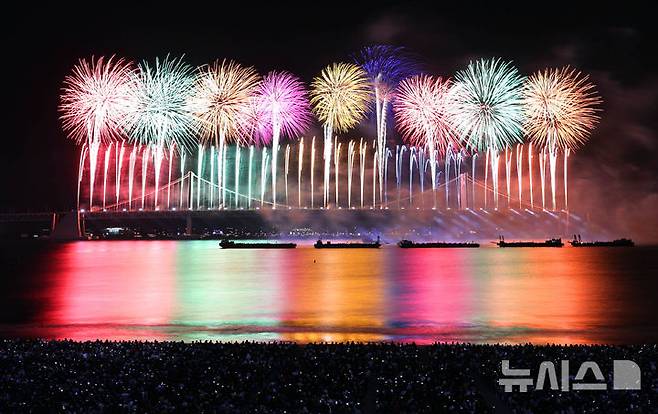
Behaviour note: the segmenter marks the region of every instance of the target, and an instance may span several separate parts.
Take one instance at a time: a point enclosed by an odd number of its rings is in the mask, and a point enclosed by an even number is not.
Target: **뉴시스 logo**
[[[593,361],[583,362],[578,369],[573,384],[570,384],[570,360],[561,360],[560,367],[560,381],[559,385],[555,364],[550,361],[545,361],[540,364],[534,386],[534,391],[543,390],[548,381],[548,389],[565,391],[596,390],[608,390],[608,385],[598,364]],[[630,360],[613,360],[613,379],[612,390],[641,390],[641,370],[635,362]],[[504,391],[508,393],[515,391],[527,392],[529,387],[533,386],[533,380],[530,369],[511,369],[509,360],[502,360],[502,374],[505,378],[498,379],[498,384],[504,386]],[[596,382],[583,382],[588,372],[594,375]]]

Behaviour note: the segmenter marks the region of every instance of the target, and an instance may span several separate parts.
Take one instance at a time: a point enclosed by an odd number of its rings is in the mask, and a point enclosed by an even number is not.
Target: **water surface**
[[[19,244],[3,248],[3,274],[0,284],[0,336],[88,339],[254,340],[333,341],[449,341],[490,342],[629,343],[658,341],[658,281],[658,248],[544,248],[502,249],[491,247],[476,249],[400,249],[390,245],[378,250],[317,250],[305,245],[293,250],[220,250],[216,241],[99,241],[41,245]]]

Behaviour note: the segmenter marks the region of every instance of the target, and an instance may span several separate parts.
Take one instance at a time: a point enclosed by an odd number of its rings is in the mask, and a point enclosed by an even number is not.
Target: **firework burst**
[[[370,89],[366,72],[358,66],[350,63],[333,63],[322,70],[320,76],[315,78],[312,84],[311,103],[315,112],[319,119],[324,125],[324,203],[327,207],[329,192],[330,161],[332,157],[332,145],[333,131],[342,132],[354,127],[365,116],[370,97]]]
[[[397,98],[394,103],[394,110],[397,126],[403,137],[409,144],[428,150],[431,170],[432,188],[435,192],[437,184],[437,153],[443,153],[454,140],[451,127],[447,120],[447,99],[451,84],[450,81],[426,75],[416,75],[401,82],[397,91]]]
[[[465,70],[457,72],[454,85],[451,92],[451,101],[449,108],[453,125],[460,138],[470,150],[489,150],[500,151],[522,141],[523,125],[523,108],[522,91],[523,79],[519,74],[516,68],[509,62],[504,62],[499,59],[482,60],[471,62]]]
[[[383,202],[384,190],[384,164],[386,153],[387,115],[391,102],[394,98],[396,88],[402,80],[419,72],[418,66],[404,48],[385,45],[376,45],[363,48],[359,55],[355,57],[355,61],[364,69],[368,76],[374,97],[373,103],[376,120],[377,141],[376,150],[378,161],[378,171],[380,195],[380,202]]]
[[[146,145],[150,144],[162,147],[169,147],[174,146],[180,149],[189,149],[194,146],[198,125],[189,110],[188,102],[192,94],[193,88],[193,69],[180,58],[169,58],[168,56],[163,59],[156,59],[153,65],[145,61],[141,63],[133,78],[132,87],[133,102],[125,122],[131,140],[137,143]]]
[[[374,93],[377,93],[379,99],[390,102],[393,97],[396,87],[402,80],[414,75],[419,72],[419,68],[416,62],[406,50],[402,47],[396,47],[388,45],[376,45],[363,48],[355,58],[355,62],[364,69],[367,75]]]
[[[303,84],[298,78],[287,72],[269,72],[259,85],[256,96],[256,105],[259,119],[263,119],[270,124],[268,128],[272,130],[272,141],[273,145],[271,166],[272,174],[272,189],[273,207],[276,207],[277,164],[279,142],[281,133],[289,137],[297,136],[307,129],[311,120],[309,103],[306,90]]]
[[[254,101],[255,93],[261,79],[253,67],[245,67],[231,60],[217,60],[213,64],[201,67],[196,76],[194,93],[190,103],[192,110],[201,123],[201,138],[206,141],[214,142],[217,146],[222,146],[228,138],[241,142],[253,134],[254,125],[257,121],[256,117],[257,113]]]
[[[123,125],[123,121],[132,104],[132,100],[130,84],[134,68],[133,64],[120,58],[116,60],[113,56],[108,59],[101,57],[96,60],[92,57],[89,61],[81,59],[73,69],[73,73],[65,78],[63,91],[59,108],[64,129],[68,136],[73,139],[79,144],[85,144],[88,149],[81,152],[80,173],[87,152],[89,160],[89,210],[93,209],[93,193],[98,153],[101,142],[108,143],[125,137]],[[78,185],[78,208],[80,194]]]
[[[333,63],[322,70],[321,74],[312,81],[311,103],[316,114],[321,122],[337,132],[344,132],[357,125],[360,120],[365,116],[370,98],[370,89],[366,72],[358,66],[350,63]]]
[[[122,121],[131,105],[130,82],[134,67],[133,63],[120,58],[117,59],[113,56],[108,59],[101,57],[95,60],[92,56],[91,60],[81,59],[73,69],[73,73],[65,78],[63,91],[59,108],[64,129],[70,137],[80,144],[86,142],[97,141],[108,142],[125,137],[122,125]]]
[[[397,91],[397,98],[393,105],[397,127],[403,138],[410,145],[421,147],[425,147],[432,141],[437,150],[443,153],[454,141],[454,133],[448,118],[448,97],[451,86],[451,82],[440,77],[434,77],[426,75],[416,75],[401,82]]]
[[[546,148],[559,148],[575,150],[586,142],[591,131],[598,122],[597,107],[601,102],[593,84],[588,81],[588,77],[568,67],[558,69],[548,69],[535,73],[527,79],[523,93],[526,120],[525,125],[526,133],[533,143]]]
[[[296,137],[305,132],[311,121],[310,108],[307,91],[302,81],[290,73],[273,71],[267,74],[258,87],[256,94],[257,110],[261,118],[269,122],[273,130],[277,129],[284,135],[290,138]]]

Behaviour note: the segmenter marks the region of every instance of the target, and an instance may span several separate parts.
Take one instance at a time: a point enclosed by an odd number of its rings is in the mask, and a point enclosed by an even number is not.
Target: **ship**
[[[548,239],[543,242],[525,241],[510,242],[506,242],[503,236],[499,236],[499,240],[496,244],[500,247],[563,247],[563,243],[561,238],[556,238]]]
[[[218,244],[223,249],[294,249],[297,245],[294,243],[273,243],[267,242],[245,243],[237,242],[226,239],[224,239]]]
[[[583,242],[580,235],[574,235],[573,240],[569,243],[574,247],[634,247],[635,243],[630,239],[623,238],[610,241],[601,241]]]
[[[331,241],[327,241],[323,243],[321,239],[317,241],[313,246],[318,249],[331,248],[379,248],[381,245],[380,238],[378,237],[376,242],[372,243],[360,243],[356,242],[340,243],[332,243]]]
[[[402,240],[397,243],[400,248],[477,248],[480,246],[478,243],[470,242],[436,242],[418,243],[408,240]]]

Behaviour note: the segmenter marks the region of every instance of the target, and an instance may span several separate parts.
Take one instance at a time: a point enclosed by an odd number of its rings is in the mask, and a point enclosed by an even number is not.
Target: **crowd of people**
[[[256,343],[96,341],[90,342],[27,340],[1,340],[0,345],[0,412],[163,412],[272,413],[464,412],[471,413],[502,412],[524,413],[535,412],[658,412],[657,346],[653,345],[623,346],[565,346],[438,344],[426,346],[390,343]],[[536,391],[508,393],[498,384],[503,358],[533,370],[544,360],[557,361],[568,359],[575,364],[590,360],[599,362],[604,370],[616,359],[632,359],[642,368],[642,391]]]

